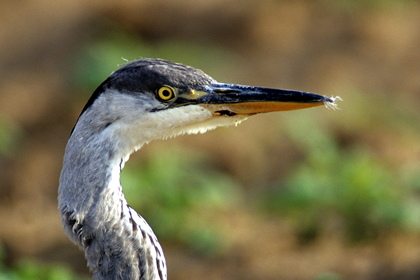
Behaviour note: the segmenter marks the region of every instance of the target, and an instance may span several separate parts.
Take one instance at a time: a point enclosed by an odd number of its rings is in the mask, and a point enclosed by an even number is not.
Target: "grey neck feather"
[[[94,272],[93,279],[166,279],[166,266],[162,249],[149,225],[133,209],[129,207],[123,195],[119,181],[121,169],[128,156],[119,145],[118,139],[113,139],[111,135],[103,132],[107,124],[93,124],[88,120],[95,119],[90,110],[81,116],[71,136],[67,146],[60,180],[59,193],[59,208],[66,232],[74,242],[84,249],[89,268]]]

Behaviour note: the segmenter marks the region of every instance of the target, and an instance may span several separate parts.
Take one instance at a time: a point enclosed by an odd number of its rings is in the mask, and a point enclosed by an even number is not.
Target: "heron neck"
[[[67,144],[60,180],[59,193],[59,198],[60,208],[65,207],[77,213],[84,218],[89,215],[93,208],[102,207],[110,207],[115,208],[119,205],[104,206],[111,202],[118,202],[115,196],[121,193],[119,182],[120,171],[119,164],[122,160],[118,155],[116,146],[107,139],[99,139],[99,137],[91,135],[81,135],[79,131],[74,131]],[[112,190],[112,196],[106,194]],[[106,213],[96,213],[102,216]]]
[[[59,207],[65,229],[67,233],[74,242],[84,249],[89,268],[93,271],[95,279],[141,279],[166,279],[166,269],[164,265],[163,252],[153,232],[146,222],[131,208],[127,204],[120,185],[120,171],[127,157],[117,145],[118,141],[102,136],[83,134],[79,130],[75,130],[69,140],[64,158],[63,169],[60,176],[59,195]],[[157,261],[149,262],[150,258]]]

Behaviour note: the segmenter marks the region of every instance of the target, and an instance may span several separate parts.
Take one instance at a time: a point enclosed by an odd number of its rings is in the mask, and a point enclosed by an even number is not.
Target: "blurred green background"
[[[167,258],[169,279],[420,279],[420,5],[418,1],[369,0],[363,1],[300,0],[296,1],[245,0],[173,1],[52,1],[0,1],[0,279],[89,279],[83,254],[70,242],[62,231],[56,201],[58,181],[65,144],[81,109],[95,88],[124,61],[144,57],[160,57],[200,68],[221,82],[296,89],[342,98],[338,112],[321,107],[305,110],[254,116],[236,128],[221,128],[203,135],[184,136],[173,139],[151,143],[132,156],[122,174],[122,184],[129,203],[149,222],[162,243]]]

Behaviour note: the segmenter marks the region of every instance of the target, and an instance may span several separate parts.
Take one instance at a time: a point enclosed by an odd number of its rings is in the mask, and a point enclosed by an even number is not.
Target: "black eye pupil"
[[[163,101],[168,101],[172,99],[176,96],[174,91],[171,87],[167,86],[162,86],[162,87],[158,89],[156,95],[157,93],[158,98],[159,98]]]

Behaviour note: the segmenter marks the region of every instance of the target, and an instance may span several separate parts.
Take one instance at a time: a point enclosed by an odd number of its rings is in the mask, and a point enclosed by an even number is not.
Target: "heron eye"
[[[158,98],[163,101],[168,101],[172,99],[176,96],[175,94],[175,90],[171,87],[167,86],[163,86],[158,89],[157,94]]]

